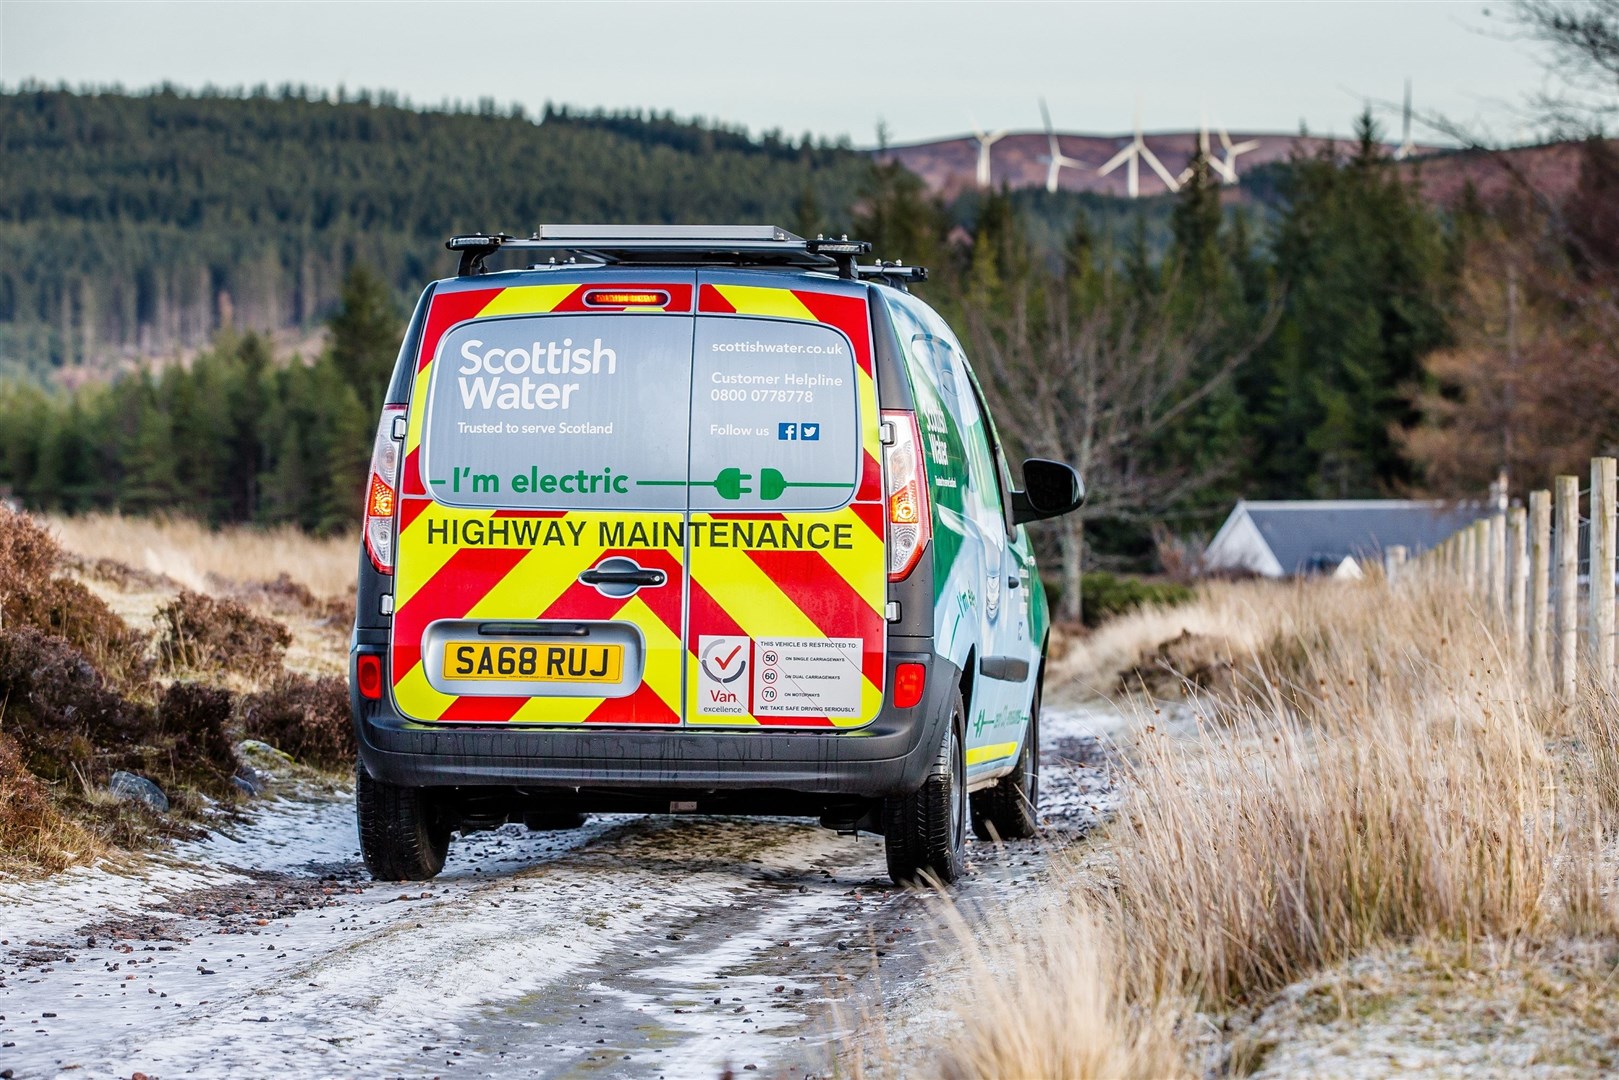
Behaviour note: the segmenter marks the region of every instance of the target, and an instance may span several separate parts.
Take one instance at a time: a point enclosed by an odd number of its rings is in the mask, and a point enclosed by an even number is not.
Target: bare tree
[[[1033,275],[1007,285],[1005,303],[991,308],[969,306],[966,319],[976,363],[997,402],[997,409],[1031,454],[1067,461],[1082,473],[1091,495],[1082,510],[1055,522],[1063,576],[1062,618],[1080,620],[1086,522],[1096,519],[1154,522],[1198,489],[1230,471],[1232,462],[1211,457],[1177,465],[1159,454],[1160,439],[1221,387],[1274,326],[1274,317],[1237,348],[1227,344],[1228,328],[1211,306],[1187,301],[1174,274],[1158,290],[1127,296],[1106,277],[1074,275],[1048,279]]]
[[[1531,103],[1542,119],[1569,136],[1599,133],[1607,119],[1619,113],[1619,0],[1522,0],[1513,7],[1511,17],[1526,38],[1547,47],[1547,73],[1561,87],[1558,91],[1539,94]]]

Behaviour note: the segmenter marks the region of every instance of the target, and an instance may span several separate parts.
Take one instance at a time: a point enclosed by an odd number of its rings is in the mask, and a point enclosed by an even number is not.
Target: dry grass
[[[0,870],[10,873],[59,870],[71,865],[89,861],[106,853],[107,846],[101,837],[61,812],[52,802],[47,787],[27,769],[15,741],[0,733]]]
[[[950,1042],[938,1073],[946,1080],[974,1080],[996,1078],[1060,1078],[1064,1080],[1171,1080],[1192,1075],[1176,1030],[1178,1014],[1167,1006],[1150,1009],[1133,1008],[1123,995],[1116,954],[1107,935],[1084,905],[1056,906],[1045,911],[1033,926],[1017,926],[1002,920],[974,929],[946,903],[943,914],[969,963],[973,996],[960,1037]],[[999,945],[983,947],[986,931]]]
[[[1194,703],[1199,722],[1191,737],[1174,737],[1147,724],[1130,752],[1126,805],[1104,839],[1117,868],[1106,884],[1072,874],[1064,914],[1040,927],[1029,942],[992,946],[974,962],[1004,975],[999,995],[966,1008],[943,1070],[957,1077],[1159,1075],[1164,1033],[1175,1030],[1190,1055],[1189,1007],[1219,1014],[1253,1006],[1286,985],[1387,943],[1419,939],[1452,943],[1465,955],[1487,945],[1615,934],[1609,835],[1602,827],[1619,799],[1619,739],[1612,695],[1588,693],[1576,707],[1562,707],[1524,677],[1495,621],[1444,584],[1407,582],[1397,591],[1375,582],[1286,586],[1247,584],[1210,587],[1190,608],[1141,614],[1095,635],[1096,656],[1075,665],[1078,677],[1106,687],[1109,675],[1189,629],[1201,656],[1224,656],[1234,667],[1225,692]]]
[[[88,559],[108,559],[172,579],[175,583],[199,592],[215,592],[218,581],[245,582],[272,582],[283,574],[320,598],[344,597],[354,585],[360,543],[354,533],[317,539],[290,527],[269,528],[230,527],[215,530],[188,519],[133,518],[100,513],[74,517],[44,518],[65,548]]]
[[[188,520],[126,518],[116,515],[97,514],[70,518],[43,518],[71,557],[73,568],[85,586],[133,627],[165,627],[165,613],[183,589],[245,606],[284,625],[293,637],[283,661],[290,670],[313,677],[340,676],[346,671],[347,633],[352,622],[358,537],[314,538],[290,529],[227,528],[214,531]],[[226,674],[225,684],[244,693],[265,689],[271,680],[239,673]]]

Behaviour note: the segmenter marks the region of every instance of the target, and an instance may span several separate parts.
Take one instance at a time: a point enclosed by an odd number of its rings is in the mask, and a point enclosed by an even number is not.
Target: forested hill
[[[464,111],[416,111],[384,97],[315,101],[296,88],[234,97],[160,92],[133,95],[26,88],[0,99],[0,368],[38,368],[204,345],[222,325],[266,329],[315,325],[335,307],[343,271],[355,258],[372,264],[404,297],[452,267],[441,241],[456,231],[527,229],[545,221],[758,222],[817,228],[839,227],[867,172],[868,158],[844,147],[746,133],[655,116],[502,112],[489,103]]]

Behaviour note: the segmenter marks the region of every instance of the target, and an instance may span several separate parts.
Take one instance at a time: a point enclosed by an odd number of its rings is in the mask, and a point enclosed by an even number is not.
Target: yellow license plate
[[[445,645],[444,676],[452,680],[479,680],[529,682],[615,683],[622,679],[624,646],[616,644],[561,644],[543,643],[525,644],[452,641]]]

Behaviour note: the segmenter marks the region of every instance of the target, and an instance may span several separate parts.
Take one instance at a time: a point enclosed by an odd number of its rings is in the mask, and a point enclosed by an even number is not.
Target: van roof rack
[[[806,239],[776,226],[610,225],[544,225],[526,239],[499,232],[453,236],[445,247],[460,254],[458,276],[471,276],[487,272],[484,260],[504,248],[549,253],[552,264],[580,262],[608,265],[718,266],[830,271],[850,280],[876,276],[894,282],[925,280],[925,269],[879,263],[876,267],[858,265],[856,259],[872,250],[870,243],[841,237]]]

